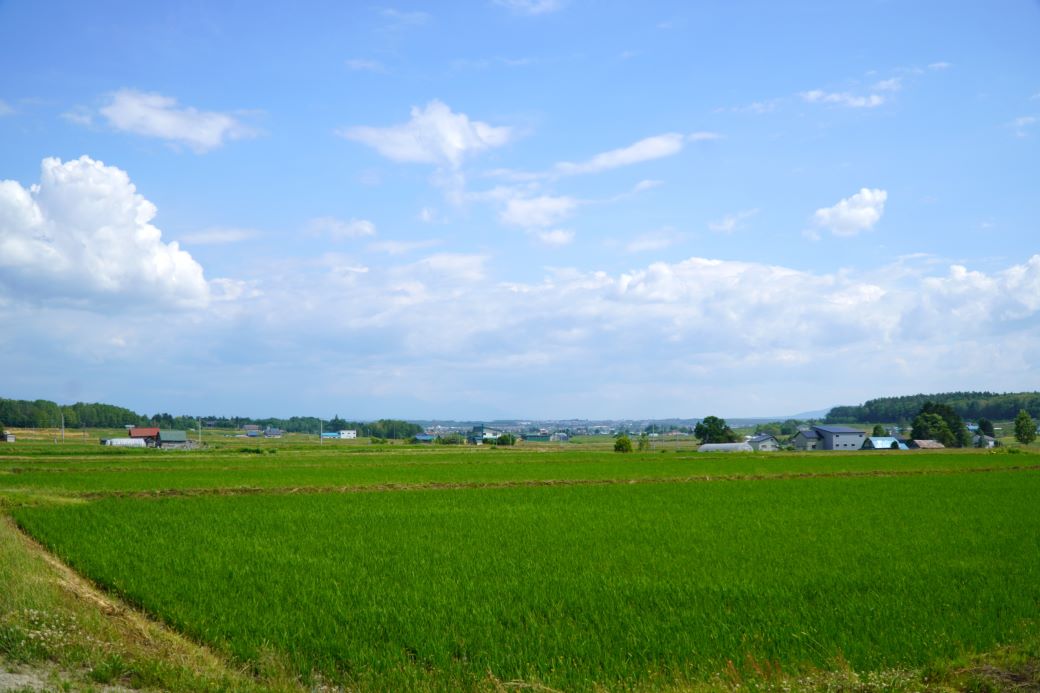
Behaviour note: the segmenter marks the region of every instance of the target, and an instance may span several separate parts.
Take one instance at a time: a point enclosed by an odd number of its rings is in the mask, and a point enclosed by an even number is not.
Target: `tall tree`
[[[702,443],[720,443],[737,442],[737,437],[733,430],[729,427],[724,419],[714,416],[708,416],[698,423],[694,430],[695,436],[700,439]]]
[[[887,432],[884,427],[880,424],[875,424],[872,433],[872,437],[883,437],[887,435]]]
[[[995,432],[993,422],[986,418],[980,418],[977,423],[979,433],[992,437],[995,437]]]
[[[1026,410],[1022,409],[1017,415],[1014,422],[1015,438],[1024,445],[1032,443],[1037,437],[1037,427],[1035,422]]]
[[[959,414],[950,405],[928,401],[920,409],[920,414],[936,414],[944,420],[952,437],[950,443],[940,441],[948,447],[970,447],[971,439],[970,434]]]
[[[911,432],[911,437],[916,440],[935,440],[947,447],[955,447],[956,439],[945,420],[939,414],[922,412],[914,419]]]

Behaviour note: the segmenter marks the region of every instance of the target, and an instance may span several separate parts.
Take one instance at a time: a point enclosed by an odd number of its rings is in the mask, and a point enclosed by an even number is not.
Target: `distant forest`
[[[934,394],[922,394],[874,399],[857,406],[838,406],[831,409],[824,420],[828,423],[895,423],[908,424],[918,414],[925,402],[931,402],[948,405],[963,419],[972,420],[983,418],[998,421],[1013,420],[1020,410],[1026,410],[1034,418],[1040,417],[1040,392],[1009,393],[975,392],[953,392]]]
[[[194,429],[200,421],[204,427],[239,429],[248,424],[254,424],[266,428],[277,428],[287,432],[318,433],[322,427],[327,431],[350,429],[357,430],[359,436],[399,439],[409,438],[423,431],[422,427],[406,421],[384,419],[372,422],[348,422],[337,416],[330,420],[320,420],[316,417],[292,417],[288,419],[271,418],[257,419],[244,417],[192,416],[174,416],[167,413],[159,413],[152,416],[142,415],[125,408],[102,403],[78,403],[71,405],[61,405],[45,400],[26,401],[0,398],[0,424],[16,428],[54,428],[60,426],[63,415],[66,428],[120,428],[125,425],[154,426],[169,429]]]

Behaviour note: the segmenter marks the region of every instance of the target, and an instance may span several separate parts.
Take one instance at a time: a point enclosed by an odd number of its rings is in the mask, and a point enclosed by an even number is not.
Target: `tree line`
[[[194,429],[200,422],[207,427],[239,429],[246,425],[257,425],[263,428],[277,428],[287,432],[306,433],[317,433],[322,429],[331,431],[352,429],[358,431],[358,435],[388,439],[407,439],[423,431],[422,426],[402,420],[382,419],[372,422],[348,422],[336,416],[327,421],[317,417],[263,418],[208,416],[198,417],[187,415],[174,416],[168,413],[158,413],[151,416],[140,414],[126,408],[108,404],[78,402],[71,405],[62,405],[46,400],[29,401],[0,398],[0,423],[15,428],[55,428],[61,425],[63,416],[66,428],[120,428],[125,425],[152,426],[168,429]]]
[[[929,395],[921,394],[896,397],[877,398],[856,406],[838,406],[831,409],[824,420],[828,423],[867,423],[884,422],[904,424],[910,423],[919,414],[926,403],[947,405],[961,418],[969,420],[986,419],[1002,421],[1013,420],[1022,409],[1035,418],[1040,417],[1040,392],[1008,393],[978,392],[952,392]]]

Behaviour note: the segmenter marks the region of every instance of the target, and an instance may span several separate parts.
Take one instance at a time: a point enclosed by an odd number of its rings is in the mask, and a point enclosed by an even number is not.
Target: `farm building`
[[[339,432],[321,432],[321,439],[335,439],[337,440],[341,438]]]
[[[698,452],[755,452],[754,448],[750,444],[746,443],[709,443],[703,444],[698,448]]]
[[[799,430],[797,434],[790,440],[791,445],[797,450],[805,451],[817,449],[820,443],[820,437],[815,430],[810,429],[808,430]]]
[[[865,431],[859,429],[843,426],[814,426],[813,430],[820,436],[820,444],[817,449],[830,450],[858,450],[862,448],[866,437]]]
[[[268,427],[263,434],[265,438],[280,438],[284,435],[284,431],[281,429],[273,427]]]
[[[422,434],[418,434],[414,436],[415,442],[423,444],[429,444],[433,443],[435,439],[435,435],[429,434],[424,433]]]
[[[746,441],[756,452],[774,452],[779,450],[780,446],[779,442],[775,436],[768,434],[762,434],[751,437]]]
[[[944,449],[945,447],[943,444],[935,440],[929,440],[912,440],[908,442],[909,448],[920,449]]]
[[[138,448],[143,448],[147,447],[145,440],[141,438],[111,438],[109,439],[101,439],[100,443],[104,446]]]
[[[908,450],[908,446],[903,442],[894,437],[876,436],[867,438],[863,445],[863,450],[880,450],[885,449]]]
[[[985,448],[991,448],[995,447],[997,442],[995,438],[984,434],[978,434],[973,437],[972,443],[974,447]]]
[[[550,442],[552,437],[548,434],[526,434],[522,436],[522,440],[529,442]]]
[[[168,449],[179,448],[184,448],[193,447],[187,436],[186,431],[180,430],[160,430],[158,439],[159,443],[159,447]]]
[[[0,442],[14,443],[16,440],[16,435],[7,431],[0,431]]]
[[[147,446],[154,447],[158,445],[160,431],[158,427],[131,427],[128,432],[129,437],[133,439],[143,439]]]
[[[357,439],[357,430],[342,430],[338,432],[340,439]]]

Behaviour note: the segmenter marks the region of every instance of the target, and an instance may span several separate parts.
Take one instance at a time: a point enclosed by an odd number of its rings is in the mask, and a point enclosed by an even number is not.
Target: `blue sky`
[[[146,412],[423,418],[740,416],[785,414],[894,394],[965,389],[1020,390],[1040,388],[1040,194],[1040,5],[1034,2],[693,3],[505,0],[458,3],[0,3],[0,396],[112,402]]]

